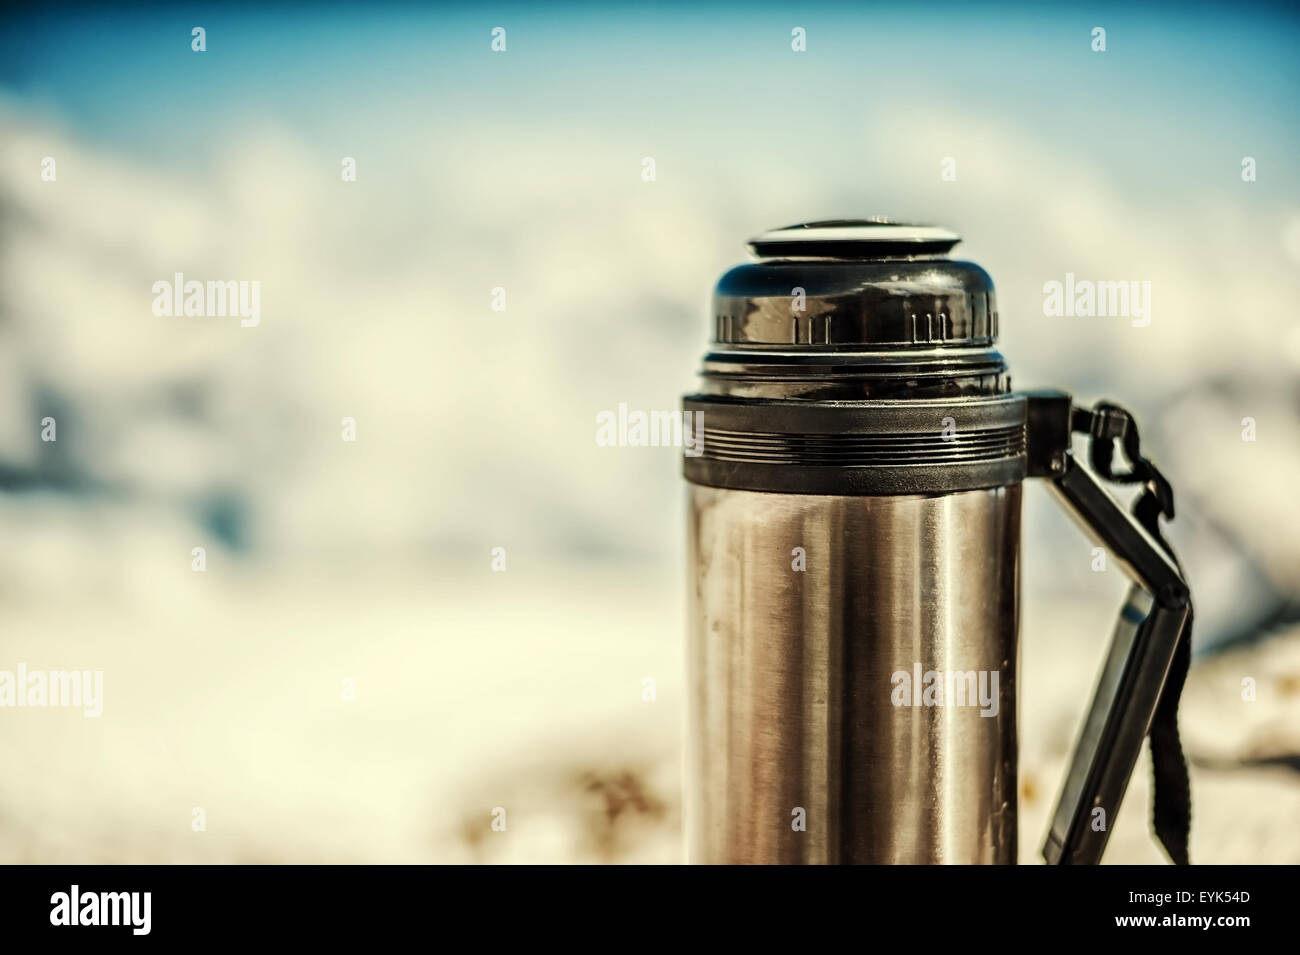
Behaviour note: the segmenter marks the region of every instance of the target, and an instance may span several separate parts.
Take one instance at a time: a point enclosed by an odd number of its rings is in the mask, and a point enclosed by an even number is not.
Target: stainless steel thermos
[[[1098,861],[1144,739],[1150,732],[1157,779],[1156,831],[1176,861],[1186,861],[1187,787],[1175,719],[1190,637],[1191,603],[1181,571],[1159,532],[1158,518],[1174,514],[1168,483],[1141,453],[1134,421],[1115,404],[1081,409],[1062,392],[1016,392],[996,344],[998,319],[992,280],[980,266],[947,258],[959,237],[941,229],[870,220],[809,223],[766,233],[749,242],[756,261],[727,271],[715,287],[712,342],[703,362],[700,391],[683,400],[695,433],[686,455],[690,573],[688,766],[685,810],[689,858],[702,863],[1014,863],[1017,856],[1017,681],[1021,486],[1026,477],[1041,477],[1134,578],[1067,775],[1044,852],[1049,863]],[[1136,510],[1128,514],[1103,488],[1097,477],[1142,485]],[[1071,438],[1080,432],[1091,442],[1091,469],[1076,461]]]

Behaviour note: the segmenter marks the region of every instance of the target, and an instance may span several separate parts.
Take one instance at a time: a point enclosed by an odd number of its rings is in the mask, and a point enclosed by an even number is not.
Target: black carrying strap
[[[1190,665],[1192,620],[1189,613],[1148,733],[1154,776],[1153,825],[1156,835],[1175,865],[1190,865],[1188,849],[1191,815],[1190,783],[1177,722],[1179,703]],[[1144,488],[1132,507],[1135,518],[1165,552],[1181,573],[1182,568],[1160,529],[1159,518],[1174,519],[1173,490],[1164,475],[1142,455],[1137,427],[1131,415],[1118,405],[1102,401],[1091,410],[1074,408],[1073,429],[1091,435],[1090,464],[1100,477],[1122,484],[1141,484]],[[1122,444],[1130,469],[1118,473],[1114,468],[1114,449],[1116,439]]]

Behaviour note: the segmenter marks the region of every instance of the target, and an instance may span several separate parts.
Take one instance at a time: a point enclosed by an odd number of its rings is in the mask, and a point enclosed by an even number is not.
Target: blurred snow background
[[[39,710],[0,711],[0,858],[9,861],[678,861],[683,611],[682,489],[674,450],[597,448],[594,415],[605,408],[674,409],[705,345],[708,290],[758,230],[799,220],[878,213],[951,226],[998,283],[1003,344],[1017,382],[1121,401],[1139,414],[1145,445],[1176,484],[1180,514],[1172,532],[1198,596],[1197,663],[1185,695],[1184,732],[1194,766],[1193,860],[1300,862],[1300,613],[1300,514],[1293,491],[1300,469],[1300,177],[1293,18],[1101,11],[1110,49],[1090,52],[1091,20],[986,7],[918,12],[716,7],[630,14],[509,8],[489,16],[338,5],[309,16],[278,8],[7,15],[0,58],[0,667],[104,669],[105,717]],[[1026,495],[1022,702],[1022,859],[1032,862],[1124,585],[1117,568],[1093,574],[1091,546],[1040,488]],[[1065,276],[1153,282],[1153,321],[1044,318],[1041,286]],[[173,275],[262,282],[262,322],[153,316],[151,285]],[[1145,764],[1135,776],[1107,861],[1154,862]],[[490,53],[490,28],[507,26],[508,52]],[[793,25],[808,29],[808,53],[789,51]],[[208,52],[189,50],[193,25],[206,26]],[[190,571],[192,547],[208,548],[208,572]],[[1259,181],[1241,182],[1241,157],[1257,158]],[[508,571],[490,571],[490,548],[506,547]],[[58,442],[39,440],[44,416],[58,419]],[[507,808],[507,833],[489,831],[494,806]],[[356,157],[357,182],[340,181],[342,157]],[[958,181],[939,181],[942,158],[956,158]],[[341,418],[357,419],[357,442],[340,440]],[[207,810],[208,831],[191,832],[191,808]],[[657,182],[641,181],[642,157],[656,158]],[[1258,441],[1241,441],[1242,418],[1257,420]],[[496,286],[507,289],[507,312],[489,308]],[[40,179],[44,156],[56,158],[57,181]],[[1242,678],[1257,680],[1257,701],[1241,700]]]

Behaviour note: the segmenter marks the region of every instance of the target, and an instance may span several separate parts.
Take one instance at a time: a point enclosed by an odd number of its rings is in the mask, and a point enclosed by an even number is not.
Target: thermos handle
[[[1190,656],[1191,603],[1189,590],[1174,556],[1160,535],[1158,517],[1173,517],[1172,491],[1162,475],[1140,455],[1136,428],[1126,411],[1105,403],[1090,410],[1073,406],[1069,395],[1058,392],[1028,393],[1028,475],[1046,477],[1069,511],[1105,546],[1134,581],[1116,626],[1111,645],[1070,763],[1043,852],[1048,864],[1094,864],[1099,862],[1145,738],[1150,731],[1155,779],[1155,830],[1174,861],[1186,865],[1190,799],[1176,720],[1177,707]],[[1071,434],[1077,430],[1093,436],[1092,465],[1108,479],[1145,485],[1132,515],[1123,509],[1090,472],[1077,463],[1071,450]],[[1113,440],[1121,440],[1132,469],[1116,474],[1111,467]]]

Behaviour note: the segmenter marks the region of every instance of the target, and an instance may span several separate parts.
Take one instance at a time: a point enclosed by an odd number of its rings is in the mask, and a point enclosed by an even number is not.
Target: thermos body
[[[690,568],[689,723],[686,812],[689,859],[704,863],[1014,863],[1016,854],[1016,686],[1020,484],[941,495],[847,496],[769,493],[690,485],[688,514]],[[967,695],[962,703],[934,698],[926,705],[923,686],[900,687],[899,672],[912,681],[927,674],[957,674],[948,683]]]
[[[1109,402],[1081,409],[1064,392],[1015,392],[997,344],[997,311],[991,278],[981,267],[946,256],[959,237],[944,230],[871,220],[812,223],[769,232],[749,242],[757,261],[724,273],[714,292],[712,339],[701,369],[699,391],[683,398],[689,558],[687,840],[690,861],[712,863],[1014,863],[1017,856],[1017,685],[1021,488],[1025,477],[1042,478],[1134,580],[1078,739],[1043,852],[1050,863],[1099,860],[1143,741],[1150,731],[1157,787],[1154,823],[1172,858],[1184,862],[1190,805],[1175,718],[1190,641],[1191,595],[1157,521],[1173,515],[1172,488],[1142,452],[1131,415]],[[1092,472],[1110,480],[1143,485],[1132,515],[1122,510]],[[1075,433],[1090,438],[1092,471],[1078,465],[1070,444]],[[1128,470],[1116,470],[1115,445],[1123,448]]]

